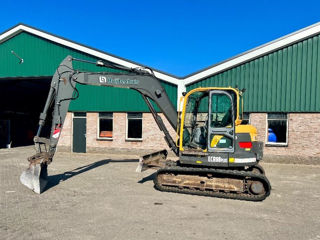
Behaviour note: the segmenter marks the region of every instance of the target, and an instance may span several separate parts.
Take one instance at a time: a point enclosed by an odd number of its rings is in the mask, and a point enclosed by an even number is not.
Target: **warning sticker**
[[[53,133],[53,137],[52,135],[53,138],[58,138],[60,135],[61,129],[59,128],[60,129],[55,129]]]

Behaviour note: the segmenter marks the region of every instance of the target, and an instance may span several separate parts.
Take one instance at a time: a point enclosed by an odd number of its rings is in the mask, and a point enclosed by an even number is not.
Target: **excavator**
[[[154,180],[154,185],[156,189],[161,191],[233,199],[252,201],[261,201],[270,195],[271,186],[259,161],[263,159],[263,143],[257,140],[257,129],[251,125],[241,124],[241,117],[243,109],[242,95],[245,90],[229,87],[203,87],[184,92],[181,98],[182,110],[177,111],[159,80],[150,68],[129,68],[103,61],[92,62],[67,56],[55,71],[43,112],[40,114],[39,127],[34,139],[36,153],[28,158],[29,166],[20,176],[20,182],[35,192],[40,194],[45,190],[48,179],[48,166],[52,161],[55,154],[70,102],[80,96],[76,86],[78,84],[133,89],[141,94],[172,152],[178,157],[177,161],[168,160],[168,150],[158,151],[141,157],[137,171],[141,172],[148,169],[155,169]],[[116,72],[92,72],[76,70],[71,64],[75,61],[97,64],[97,66],[120,70]],[[161,112],[176,131],[177,136],[174,141],[158,112]],[[50,137],[43,137],[42,132],[45,122],[52,120]],[[47,119],[47,115],[53,107],[52,119]],[[158,110],[154,109],[156,104]]]

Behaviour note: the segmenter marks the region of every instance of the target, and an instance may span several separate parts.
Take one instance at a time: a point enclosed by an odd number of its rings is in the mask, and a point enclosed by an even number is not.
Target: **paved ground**
[[[150,172],[139,174],[135,172],[137,160],[114,155],[109,158],[101,154],[80,154],[58,153],[49,170],[50,178],[50,185],[48,191],[38,196],[19,183],[19,175],[27,166],[26,157],[33,154],[32,148],[0,149],[0,239],[137,239],[265,239],[297,239],[320,240],[320,166],[264,164],[268,176],[272,184],[273,189],[270,197],[263,202],[255,203],[167,193],[163,193],[155,190],[149,176]]]

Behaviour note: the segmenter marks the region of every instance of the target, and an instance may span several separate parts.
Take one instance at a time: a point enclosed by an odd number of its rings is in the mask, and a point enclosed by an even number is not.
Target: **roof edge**
[[[185,85],[189,85],[196,82],[203,80],[203,79],[227,70],[260,57],[288,46],[298,42],[314,36],[320,34],[320,22],[316,23],[299,30],[279,38],[249,50],[228,59],[208,67],[191,74],[184,77]]]
[[[142,67],[146,67],[152,69],[154,72],[156,77],[164,81],[178,86],[182,79],[178,77],[173,75],[150,67],[118,56],[87,46],[65,38],[50,33],[30,26],[22,23],[20,23],[0,34],[0,43],[1,43],[17,35],[23,31],[51,41],[71,48],[78,51],[97,57],[97,58],[118,64],[124,66],[131,68]]]
[[[96,49],[70,40],[47,32],[30,26],[23,23],[19,23],[16,25],[0,34],[0,43],[5,41],[24,31],[43,38],[54,42],[88,54],[104,60],[116,63],[130,68],[141,67],[146,67],[151,69],[154,71],[155,75],[159,79],[177,86],[188,85],[203,80],[203,79],[227,70],[265,55],[298,42],[314,36],[320,34],[320,22],[316,23],[294,32],[242,53],[223,61],[183,77],[180,77],[161,71],[133,61]]]

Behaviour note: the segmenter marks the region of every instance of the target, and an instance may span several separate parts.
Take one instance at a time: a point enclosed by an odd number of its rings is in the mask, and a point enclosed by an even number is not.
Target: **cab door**
[[[234,107],[232,95],[227,92],[219,90],[210,91],[209,100],[209,110],[208,133],[208,143],[208,152],[225,153],[225,158],[230,153],[234,152],[235,127],[234,124],[235,120],[234,111]]]

